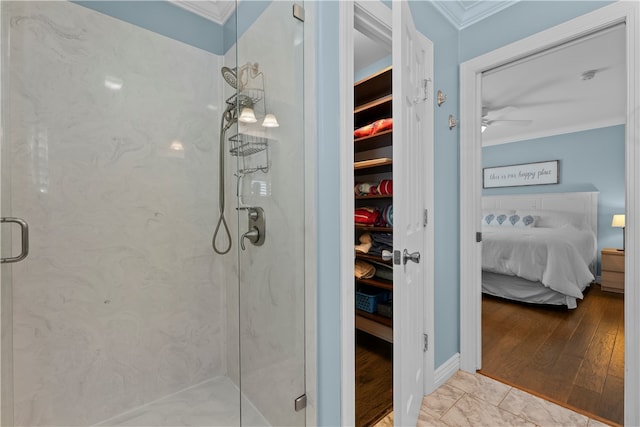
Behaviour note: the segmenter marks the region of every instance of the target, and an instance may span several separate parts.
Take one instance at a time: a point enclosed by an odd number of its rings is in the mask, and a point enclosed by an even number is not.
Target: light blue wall
[[[318,271],[317,284],[317,342],[318,426],[339,426],[341,422],[341,347],[340,340],[341,330],[340,299],[340,214],[340,135],[339,131],[340,115],[338,106],[340,102],[339,83],[339,40],[336,26],[339,21],[339,3],[332,1],[322,1],[317,3],[316,63],[317,89],[317,147],[318,189],[317,196],[318,216],[317,267]]]
[[[611,227],[612,214],[624,213],[625,197],[624,154],[625,144],[625,125],[616,126],[500,145],[485,147],[482,154],[483,167],[507,165],[549,160],[559,160],[559,184],[551,185],[483,189],[483,195],[586,191],[599,191],[598,212],[598,255],[603,247],[622,247],[622,231]]]
[[[355,70],[354,77],[354,81],[356,82],[381,70],[392,65],[392,59],[391,55],[385,57],[366,67],[359,70]]]
[[[218,55],[224,54],[225,48],[224,36],[222,27],[202,17],[174,5],[166,1],[91,1],[74,1],[78,4],[132,24],[199,48]],[[235,40],[235,33],[232,38]]]
[[[86,0],[73,1],[78,4],[132,24],[218,55],[223,55],[231,48],[235,46],[236,36],[240,37],[264,11],[270,4],[271,0],[244,0],[238,3],[237,8],[222,26],[207,19],[165,1],[149,0],[126,0],[122,1]]]
[[[460,31],[460,48],[459,59],[461,63],[480,55],[562,23],[574,18],[614,2],[610,1],[594,1],[590,0],[576,1],[532,1],[522,0],[498,13],[480,21]]]

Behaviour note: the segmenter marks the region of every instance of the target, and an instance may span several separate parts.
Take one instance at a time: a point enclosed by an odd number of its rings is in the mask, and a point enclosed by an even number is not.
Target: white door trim
[[[353,150],[354,108],[353,86],[354,80],[354,30],[357,20],[359,28],[363,28],[368,36],[382,42],[386,40],[391,44],[391,10],[378,1],[361,2],[351,0],[340,2],[340,25],[339,29],[340,51],[339,55],[340,103],[340,137],[341,141],[340,162],[340,276],[341,350],[341,425],[355,425],[355,322],[354,265],[353,261],[355,234],[353,225],[354,195],[354,177],[353,172],[354,154]]]
[[[355,326],[354,264],[353,259],[355,237],[353,223],[354,198],[353,194],[354,182],[353,168],[354,156],[353,148],[354,106],[353,86],[354,78],[354,1],[342,1],[340,5],[340,28],[339,81],[340,95],[340,215],[340,275],[341,353],[341,426],[355,426]]]
[[[461,369],[472,372],[481,367],[481,285],[480,281],[481,261],[480,244],[475,242],[475,234],[479,227],[481,189],[478,183],[481,175],[481,134],[480,130],[481,108],[481,76],[482,72],[547,48],[619,22],[626,22],[627,94],[627,115],[625,144],[626,166],[626,212],[627,218],[625,270],[625,425],[640,425],[640,410],[636,404],[640,398],[640,327],[640,290],[634,285],[640,283],[640,243],[638,226],[640,222],[640,53],[640,3],[620,1],[574,19],[463,63],[460,68],[461,96],[460,133],[460,259],[465,261],[460,266],[460,308],[461,316],[460,345]]]

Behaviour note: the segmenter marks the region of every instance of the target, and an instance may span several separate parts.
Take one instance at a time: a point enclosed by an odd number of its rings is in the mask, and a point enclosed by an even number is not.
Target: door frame
[[[340,117],[340,296],[340,321],[341,344],[340,358],[341,378],[341,425],[353,425],[355,421],[355,301],[353,282],[354,275],[353,252],[355,237],[353,224],[354,197],[353,192],[354,182],[353,169],[354,155],[353,151],[354,107],[353,89],[354,77],[354,40],[353,31],[355,26],[372,39],[387,43],[392,47],[392,16],[391,9],[379,0],[351,0],[339,2],[339,38],[340,42],[339,61]],[[424,326],[424,332],[430,336],[434,336],[433,306],[434,300],[432,282],[428,287],[425,283],[425,319],[418,319]],[[434,361],[435,347],[430,345],[429,351],[425,353],[423,370],[424,382],[423,394],[427,394],[434,390]],[[433,257],[432,252],[428,257]]]
[[[466,260],[460,266],[460,368],[468,372],[474,372],[482,367],[481,284],[481,245],[476,242],[481,210],[481,191],[477,177],[481,176],[481,74],[485,71],[617,23],[626,22],[627,89],[625,151],[626,213],[627,217],[625,271],[625,391],[624,395],[625,425],[640,425],[640,411],[636,404],[640,397],[640,331],[640,291],[634,284],[640,283],[640,241],[638,234],[640,211],[640,56],[640,3],[621,1],[609,5],[462,63],[460,67],[460,259]]]

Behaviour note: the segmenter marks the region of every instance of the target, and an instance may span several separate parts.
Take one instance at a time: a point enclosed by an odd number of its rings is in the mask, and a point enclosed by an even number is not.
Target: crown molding
[[[186,10],[203,17],[220,25],[223,25],[231,15],[235,7],[235,1],[227,0],[170,0],[171,3]]]
[[[444,15],[450,23],[454,25],[459,30],[465,28],[507,8],[518,2],[518,0],[482,1],[471,1],[456,0],[452,1],[437,1],[432,3],[436,9]]]

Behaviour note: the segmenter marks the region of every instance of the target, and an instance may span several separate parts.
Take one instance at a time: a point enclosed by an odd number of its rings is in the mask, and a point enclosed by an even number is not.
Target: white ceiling
[[[488,119],[506,120],[493,123],[482,133],[483,145],[491,145],[616,125],[625,123],[626,82],[625,71],[625,42],[624,25],[619,25],[551,50],[483,74],[482,82],[482,104],[489,112]],[[595,76],[589,80],[583,80],[580,75],[589,70],[595,70]]]
[[[449,0],[445,1],[432,2],[433,6],[443,14],[456,28],[461,29],[473,24],[514,4],[520,0],[499,0],[485,1]]]

